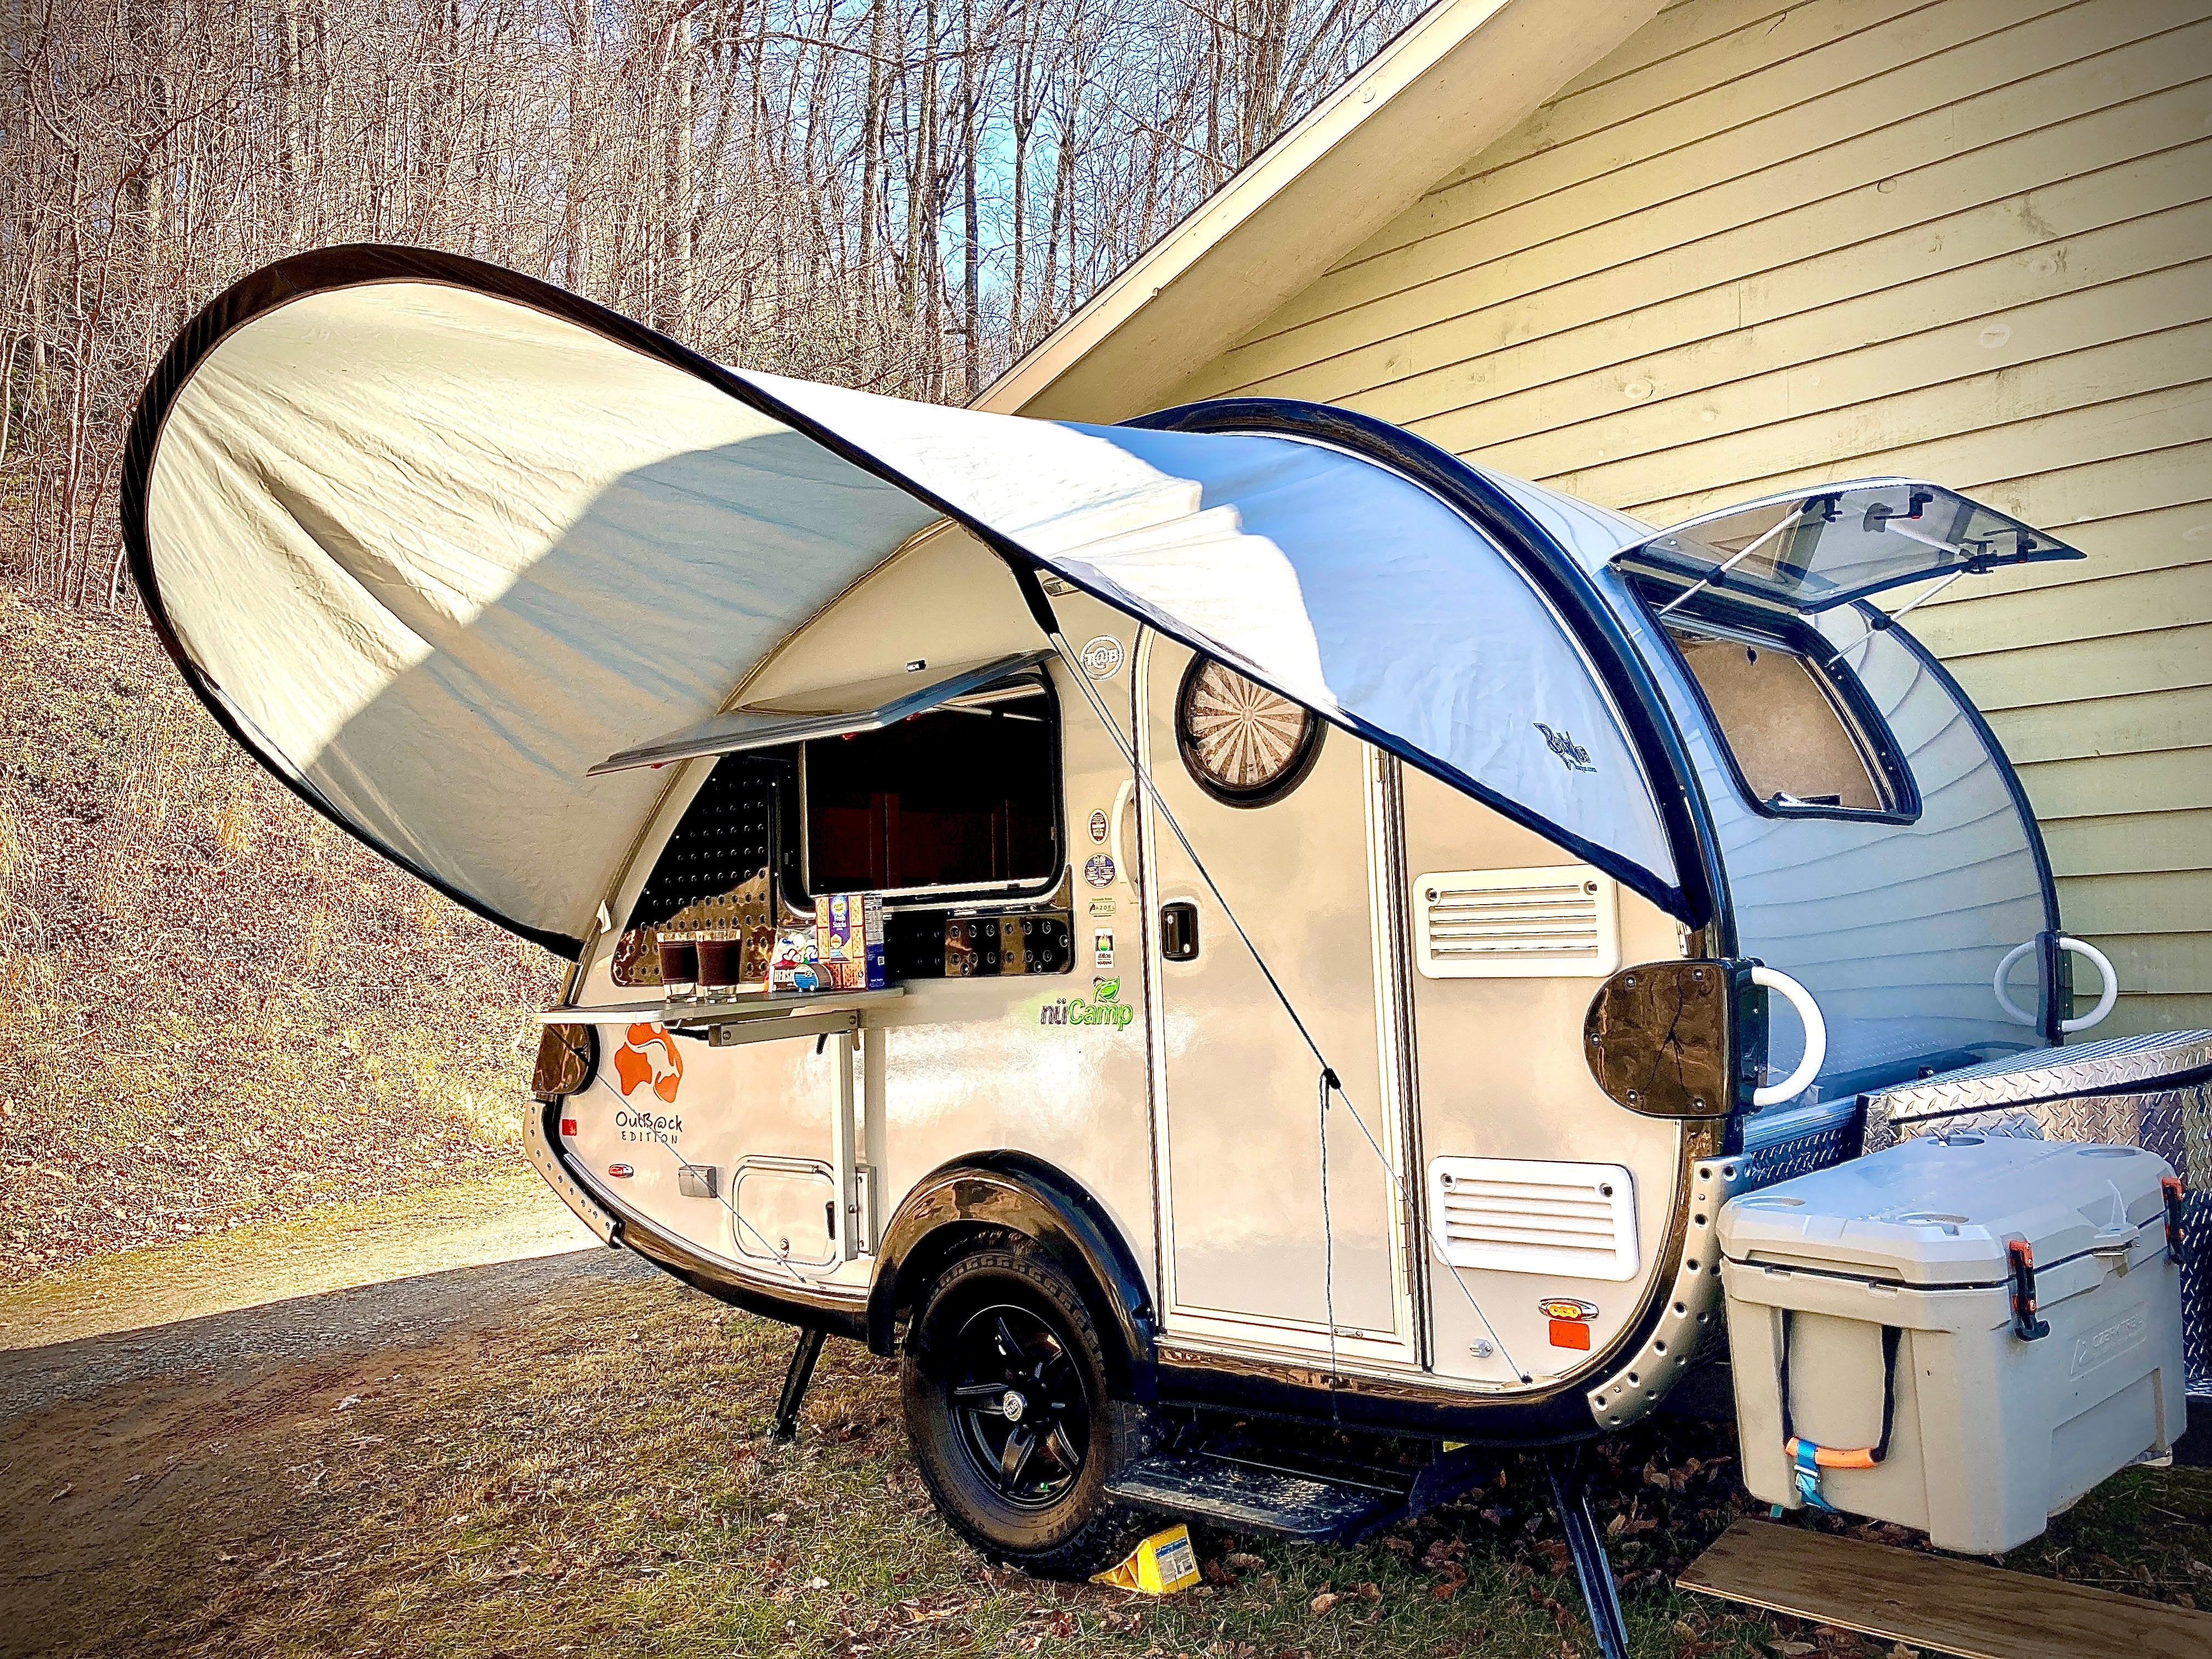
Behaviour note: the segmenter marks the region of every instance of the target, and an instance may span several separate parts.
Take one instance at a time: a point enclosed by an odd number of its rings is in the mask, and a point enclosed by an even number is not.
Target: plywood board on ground
[[[1782,1525],[1738,1520],[1677,1581],[1680,1587],[1972,1659],[2201,1659],[2212,1651],[2212,1615],[2066,1583]]]

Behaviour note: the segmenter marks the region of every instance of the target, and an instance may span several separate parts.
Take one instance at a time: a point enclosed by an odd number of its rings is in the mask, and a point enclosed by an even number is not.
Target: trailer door
[[[1389,890],[1391,762],[1379,751],[1221,665],[1147,629],[1138,649],[1144,792],[1140,857],[1151,1023],[1165,1328],[1189,1340],[1327,1352],[1332,1307],[1340,1356],[1414,1363],[1403,1216],[1389,1164],[1402,1158],[1397,1048],[1397,973]],[[1163,805],[1180,827],[1343,1084],[1328,1112],[1325,1195],[1318,1063],[1192,859],[1163,817]]]

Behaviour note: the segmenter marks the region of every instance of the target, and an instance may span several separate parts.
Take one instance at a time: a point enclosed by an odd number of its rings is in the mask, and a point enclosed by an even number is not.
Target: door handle
[[[1162,959],[1171,962],[1194,961],[1199,954],[1198,909],[1194,902],[1180,899],[1164,905],[1160,911],[1160,941]]]
[[[2060,1030],[2069,1034],[2088,1029],[2101,1022],[2112,1010],[2118,994],[2117,973],[2108,958],[2094,946],[2062,933],[2057,942],[2061,949],[2083,956],[2097,966],[2103,978],[2100,1000],[2088,1015],[2061,1020]],[[2006,979],[2018,958],[2035,948],[2039,939],[2032,938],[2010,950],[2001,960],[1992,982],[1996,999],[2008,1015],[2017,1023],[2032,1026],[2037,1024],[2035,1017],[2014,1003],[2008,993]]]
[[[1134,890],[1135,884],[1125,856],[1122,838],[1122,827],[1125,816],[1134,794],[1134,779],[1124,779],[1117,789],[1109,817],[1109,850],[1117,879],[1127,883]]]
[[[1779,1083],[1753,1090],[1751,1103],[1755,1108],[1776,1104],[1792,1099],[1803,1091],[1818,1073],[1826,1057],[1827,1036],[1825,1019],[1808,990],[1790,976],[1762,965],[1752,969],[1751,982],[1780,992],[1796,1011],[1804,1027],[1804,1051],[1796,1069]]]

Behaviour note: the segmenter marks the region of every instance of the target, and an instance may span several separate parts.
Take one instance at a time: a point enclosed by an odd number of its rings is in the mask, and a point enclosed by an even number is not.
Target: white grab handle
[[[1754,1108],[1778,1104],[1797,1096],[1813,1081],[1825,1060],[1827,1042],[1825,1020],[1809,991],[1793,978],[1762,965],[1752,969],[1751,982],[1780,992],[1796,1011],[1804,1027],[1804,1053],[1796,1068],[1780,1083],[1754,1089],[1751,1102]]]
[[[1135,791],[1134,779],[1124,779],[1117,789],[1109,817],[1109,849],[1117,880],[1126,882],[1133,890],[1135,884],[1124,855],[1122,839],[1122,823]]]
[[[2117,999],[2117,972],[2105,954],[2088,943],[2062,933],[2057,941],[2062,949],[2086,957],[2097,967],[2103,979],[2100,998],[2089,1015],[2060,1021],[2060,1031],[2069,1034],[2094,1027],[2109,1014]],[[2037,1024],[2035,1017],[2013,1002],[2006,989],[2006,977],[2015,962],[2036,945],[2032,939],[2011,949],[2000,962],[1993,980],[1993,988],[2002,1008],[2014,1022],[2033,1026]]]

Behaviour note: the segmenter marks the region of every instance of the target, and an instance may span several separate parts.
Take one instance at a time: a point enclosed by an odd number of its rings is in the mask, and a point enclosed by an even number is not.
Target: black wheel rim
[[[1065,1340],[1039,1316],[1018,1304],[996,1304],[979,1309],[963,1321],[950,1346],[945,1378],[947,1404],[959,1443],[979,1477],[1003,1502],[1024,1510],[1047,1508],[1064,1496],[1080,1475],[1090,1440],[1090,1420],[1079,1370]]]

